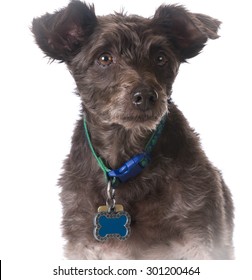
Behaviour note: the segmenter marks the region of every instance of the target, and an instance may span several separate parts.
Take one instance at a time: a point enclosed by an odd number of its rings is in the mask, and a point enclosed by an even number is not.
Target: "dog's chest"
[[[131,225],[132,235],[132,240],[136,236],[146,243],[155,243],[161,240],[167,240],[169,234],[167,234],[173,230],[167,229],[171,226],[167,223],[167,219],[169,215],[169,205],[164,206],[164,204],[161,199],[156,199],[148,202],[148,199],[141,202],[136,203],[134,207],[131,212],[131,217],[132,221]]]

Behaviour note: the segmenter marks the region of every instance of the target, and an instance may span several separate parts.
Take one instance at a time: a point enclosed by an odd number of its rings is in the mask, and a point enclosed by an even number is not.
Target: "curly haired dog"
[[[33,20],[32,30],[38,45],[46,55],[55,60],[65,62],[77,84],[77,92],[82,102],[82,117],[77,123],[72,140],[72,147],[70,153],[64,163],[64,171],[59,181],[63,208],[63,234],[67,241],[65,252],[67,258],[72,259],[233,259],[232,235],[233,229],[233,206],[230,192],[224,182],[220,173],[210,162],[203,151],[198,137],[176,105],[171,101],[172,85],[182,62],[199,54],[208,39],[216,39],[220,22],[206,15],[188,12],[184,7],[177,5],[162,5],[156,11],[153,17],[148,18],[120,13],[104,16],[95,16],[94,6],[75,0],[66,7],[52,14],[47,14]]]

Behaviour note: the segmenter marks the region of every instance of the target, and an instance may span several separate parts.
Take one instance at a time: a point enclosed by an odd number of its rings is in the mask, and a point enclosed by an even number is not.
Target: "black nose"
[[[141,89],[143,90],[138,90],[133,93],[132,98],[133,104],[139,109],[143,111],[150,109],[153,107],[158,99],[158,94],[155,90],[149,89]]]

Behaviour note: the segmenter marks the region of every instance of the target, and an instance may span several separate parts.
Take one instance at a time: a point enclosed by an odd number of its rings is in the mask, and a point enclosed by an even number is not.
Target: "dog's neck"
[[[121,125],[115,124],[108,124],[101,121],[97,118],[90,117],[89,115],[85,115],[85,117],[93,147],[95,151],[104,161],[108,167],[115,169],[119,167],[126,161],[130,158],[135,155],[143,152],[146,145],[150,137],[154,130],[150,130],[138,127],[130,129],[127,129]]]

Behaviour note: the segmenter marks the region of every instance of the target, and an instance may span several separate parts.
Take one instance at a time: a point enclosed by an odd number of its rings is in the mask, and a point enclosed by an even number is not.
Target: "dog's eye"
[[[155,58],[155,62],[157,65],[162,66],[166,64],[167,60],[166,56],[163,54],[158,54]]]
[[[112,55],[108,53],[103,53],[105,54],[100,55],[98,59],[98,62],[100,65],[106,67],[104,66],[108,66],[115,61],[114,60],[114,59]]]

